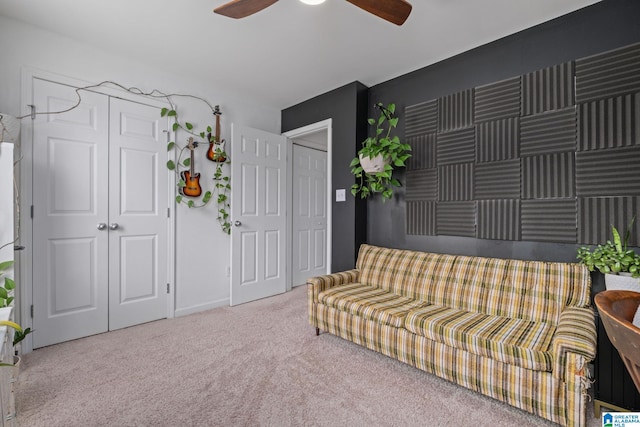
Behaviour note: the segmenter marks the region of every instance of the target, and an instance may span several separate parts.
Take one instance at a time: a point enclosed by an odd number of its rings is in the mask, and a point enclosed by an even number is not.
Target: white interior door
[[[108,222],[108,134],[109,112],[108,97],[86,91],[80,106],[64,114],[37,115],[34,124],[33,157],[33,279],[34,330],[33,341],[35,348],[102,332],[108,331],[108,230],[98,230],[97,225]],[[34,103],[39,111],[60,111],[72,107],[77,100],[74,88],[38,79],[34,79]]]
[[[110,98],[110,155],[109,250],[109,329],[113,330],[166,317],[167,307],[167,205],[168,179],[165,166],[167,161],[166,139],[167,121],[161,118],[157,108],[116,98]]]
[[[326,192],[327,152],[293,144],[293,176],[292,231],[292,282],[294,286],[305,284],[307,278],[325,274],[327,269],[326,262],[327,210],[326,204],[327,196]]]
[[[231,178],[234,194],[231,200],[231,215],[234,226],[231,233],[231,279],[230,304],[234,305],[285,292],[286,286],[286,140],[283,136],[232,124],[232,134],[233,160],[231,164]]]
[[[34,124],[33,167],[33,347],[36,348],[160,318],[166,317],[167,250],[168,246],[166,147],[161,136],[167,125],[156,108],[95,93],[83,91],[81,105],[63,114],[38,115]],[[33,96],[37,111],[62,111],[76,104],[75,88],[34,78]]]

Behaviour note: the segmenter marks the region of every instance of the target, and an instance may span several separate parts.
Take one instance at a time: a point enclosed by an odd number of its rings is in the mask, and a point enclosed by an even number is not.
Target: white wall
[[[214,87],[204,81],[195,81],[186,76],[173,75],[135,60],[119,56],[115,53],[102,51],[84,43],[0,16],[0,83],[0,111],[17,116],[23,111],[21,81],[23,68],[37,69],[93,83],[110,80],[128,87],[137,87],[144,91],[157,89],[165,93],[182,93],[196,95],[207,99],[211,105],[220,104],[222,111],[222,137],[230,143],[230,124],[233,122],[280,134],[280,111],[273,107],[254,103],[247,94],[234,93],[224,88]],[[178,206],[176,214],[176,315],[186,314],[215,306],[228,304],[229,294],[229,280],[226,269],[230,264],[230,238],[221,231],[216,220],[216,205],[212,203],[205,208],[189,210],[186,206]],[[198,102],[185,99],[177,99],[178,110],[182,116],[197,125],[216,124],[208,109]],[[203,176],[210,176],[214,166],[201,161],[197,166]],[[30,195],[24,194],[23,205],[30,206]],[[187,137],[179,134],[177,138],[180,143]],[[23,227],[30,227],[29,223],[23,223]],[[168,53],[166,61],[172,61]],[[191,64],[184,64],[186,70]]]

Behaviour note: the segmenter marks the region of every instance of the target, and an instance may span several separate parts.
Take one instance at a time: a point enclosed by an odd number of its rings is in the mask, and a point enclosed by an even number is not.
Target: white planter
[[[629,273],[622,273],[618,274],[605,274],[605,284],[607,290],[625,290],[632,291],[640,293],[640,278],[632,278]]]
[[[382,155],[379,155],[373,158],[365,156],[359,155],[360,164],[365,172],[370,173],[376,173],[384,171],[384,166],[390,162],[384,159]]]

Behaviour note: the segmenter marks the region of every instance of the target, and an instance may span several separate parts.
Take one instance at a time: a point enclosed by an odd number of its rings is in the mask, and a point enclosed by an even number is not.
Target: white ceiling
[[[343,0],[328,0],[320,6],[308,6],[297,0],[282,0],[270,7],[245,19],[235,20],[214,14],[212,10],[226,0],[0,0],[0,15],[5,15],[144,62],[188,78],[204,81],[243,93],[250,93],[254,99],[266,105],[282,109],[356,80],[371,86],[489,42],[597,2],[597,0],[411,0],[413,10],[406,23],[399,27],[373,16]]]

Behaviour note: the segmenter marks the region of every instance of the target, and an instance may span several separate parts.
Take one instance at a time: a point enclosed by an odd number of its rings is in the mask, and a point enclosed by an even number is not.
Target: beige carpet
[[[66,426],[458,426],[488,427],[549,426],[553,424],[328,334],[317,337],[307,321],[306,288],[300,287],[286,294],[231,308],[227,307],[171,320],[163,320],[37,350],[25,356],[17,388],[17,406],[19,426]],[[589,426],[601,426],[590,411]]]

